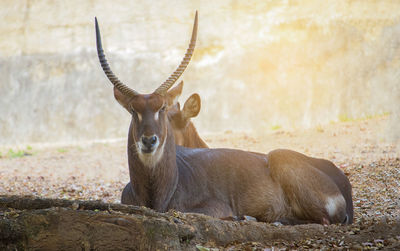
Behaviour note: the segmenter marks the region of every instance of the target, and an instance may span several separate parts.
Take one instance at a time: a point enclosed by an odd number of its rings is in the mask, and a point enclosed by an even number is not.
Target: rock
[[[352,249],[359,249],[361,243],[366,247],[381,246],[385,243],[384,239],[376,238],[374,243],[370,242],[371,232],[361,230],[357,235],[343,235],[348,226],[333,225],[325,226],[313,224],[290,226],[277,226],[261,222],[244,221],[238,222],[226,221],[203,215],[177,212],[159,213],[147,208],[115,204],[104,203],[97,201],[75,201],[29,197],[7,196],[0,199],[0,249],[23,249],[56,250],[62,249],[75,250],[87,249],[104,250],[144,249],[177,250],[215,250],[214,248],[230,247],[234,248],[236,244],[243,248],[264,247],[307,247],[320,248],[353,243]],[[390,224],[378,223],[375,227],[376,236],[388,236],[393,240],[400,230],[400,222]]]

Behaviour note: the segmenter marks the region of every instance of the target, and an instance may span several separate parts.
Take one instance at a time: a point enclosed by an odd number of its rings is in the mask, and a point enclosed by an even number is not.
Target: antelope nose
[[[156,144],[157,140],[157,136],[153,135],[154,136],[142,136],[142,142],[145,147],[149,149],[151,149]]]

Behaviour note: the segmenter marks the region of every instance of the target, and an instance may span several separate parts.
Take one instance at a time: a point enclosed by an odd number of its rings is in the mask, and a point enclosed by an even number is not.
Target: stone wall
[[[173,72],[183,56],[189,41],[195,10],[199,10],[199,31],[198,42],[194,57],[183,77],[185,84],[182,102],[193,92],[200,93],[203,102],[202,110],[195,122],[201,133],[231,130],[266,132],[274,128],[300,128],[321,125],[334,121],[389,114],[392,127],[387,130],[392,138],[399,136],[398,109],[400,102],[399,72],[400,62],[400,2],[394,1],[263,1],[256,4],[238,0],[208,1],[88,1],[2,0],[0,4],[0,71],[0,145],[9,145],[36,142],[67,142],[126,137],[130,116],[114,101],[111,85],[102,72],[95,53],[94,16],[98,16],[103,38],[104,48],[112,69],[122,81],[142,93],[151,92]]]

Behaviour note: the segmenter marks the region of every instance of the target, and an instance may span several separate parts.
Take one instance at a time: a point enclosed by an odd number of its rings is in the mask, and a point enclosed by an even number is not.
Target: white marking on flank
[[[336,213],[337,209],[341,206],[345,204],[345,201],[342,195],[341,194],[333,197],[329,197],[327,198],[325,207],[330,217],[333,217]]]

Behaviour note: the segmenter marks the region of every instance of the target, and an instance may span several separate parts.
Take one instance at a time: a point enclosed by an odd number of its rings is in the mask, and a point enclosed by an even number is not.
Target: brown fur
[[[269,163],[272,177],[282,184],[282,188],[289,198],[295,198],[297,193],[299,198],[289,202],[295,204],[294,209],[297,213],[297,217],[306,219],[310,218],[310,214],[318,213],[320,218],[328,218],[325,208],[316,208],[312,210],[305,210],[316,204],[316,202],[309,202],[313,200],[323,200],[329,194],[332,196],[342,194],[346,201],[346,211],[349,223],[351,223],[353,218],[353,210],[351,194],[351,187],[346,176],[331,162],[321,159],[310,158],[298,153],[290,151],[284,151],[281,154],[279,149],[270,153],[274,158]],[[184,121],[183,110],[180,111],[179,102],[170,108],[172,109],[168,113],[169,120],[174,131],[174,135],[176,144],[193,148],[204,148],[208,147],[200,137],[194,125],[191,121]],[[185,107],[191,107],[193,113],[196,117],[200,109],[200,97],[196,97],[191,103],[199,103],[196,105],[186,106],[186,105],[193,95],[185,102]],[[304,182],[300,187],[295,187],[289,177],[294,177],[297,180],[307,180],[311,183]],[[296,222],[304,222],[304,220],[290,218],[286,215],[286,221],[291,223]],[[292,170],[293,166],[295,168],[303,167],[300,171],[300,176],[296,176],[297,170]],[[322,187],[325,191],[313,191],[311,187]],[[178,87],[180,92],[173,92],[179,96],[182,90],[183,81]],[[255,211],[260,211],[253,202],[252,207]],[[257,199],[250,198],[248,203],[250,204]],[[308,165],[301,165],[302,160],[308,162]],[[303,186],[310,186],[310,189],[303,190]],[[283,209],[279,210],[270,210],[283,212],[286,210]],[[318,181],[313,177],[321,177]],[[288,177],[287,173],[293,173]],[[283,203],[277,203],[274,205],[280,205]]]
[[[208,148],[208,146],[200,137],[194,125],[190,120],[191,117],[184,116],[183,110],[180,110],[179,103],[172,107],[168,114],[169,121],[174,132],[174,137],[177,145],[193,148]]]

